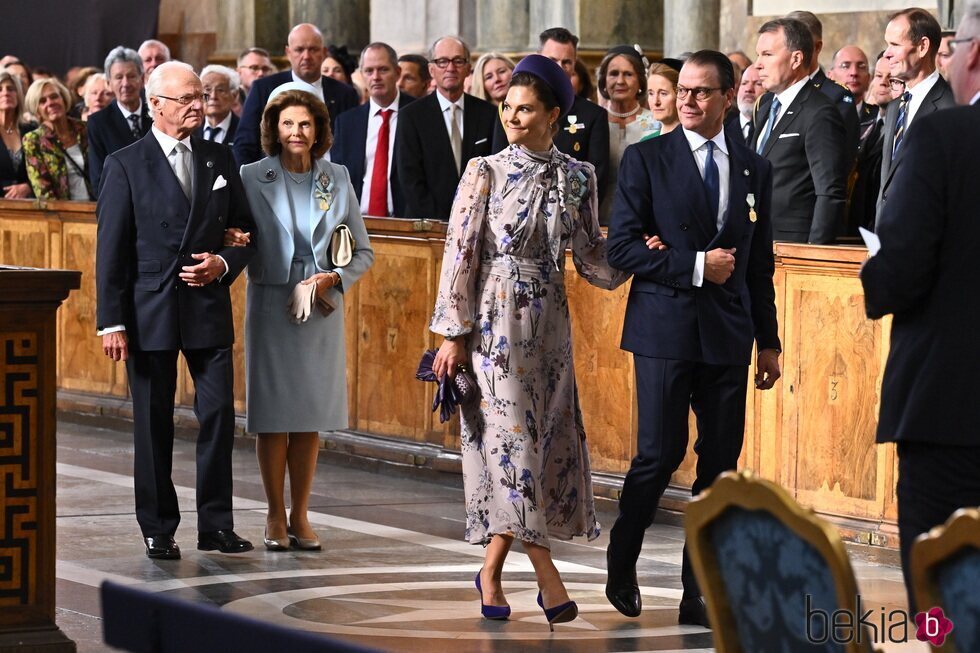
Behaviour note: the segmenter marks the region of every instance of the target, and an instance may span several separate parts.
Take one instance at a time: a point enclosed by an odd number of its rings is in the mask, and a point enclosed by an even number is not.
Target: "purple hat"
[[[562,115],[566,114],[571,108],[575,98],[574,91],[568,76],[556,62],[544,56],[537,54],[530,54],[521,59],[514,69],[513,74],[524,72],[538,77],[551,89],[555,96]]]

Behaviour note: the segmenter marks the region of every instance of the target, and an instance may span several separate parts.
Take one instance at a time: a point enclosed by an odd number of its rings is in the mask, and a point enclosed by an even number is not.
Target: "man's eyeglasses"
[[[469,63],[469,59],[462,57],[449,58],[441,57],[430,62],[440,69],[446,69],[451,64],[458,68],[462,68]]]
[[[160,98],[173,101],[182,106],[186,106],[196,101],[200,101],[206,104],[210,98],[210,94],[194,94],[192,95],[185,95],[178,97],[172,97],[160,95],[155,95]]]
[[[271,72],[275,69],[269,66],[259,65],[255,65],[243,66],[239,66],[240,70],[242,68],[249,70],[253,73],[266,72]]]
[[[689,93],[693,92],[696,100],[701,101],[705,101],[709,99],[714,91],[720,91],[721,87],[714,88],[704,87],[688,88],[678,85],[676,88],[676,92],[677,98],[683,101],[688,97]]]
[[[904,80],[897,78],[890,78],[889,83],[892,89],[899,90],[904,89],[906,84]]]
[[[965,37],[967,38],[953,39],[948,42],[950,57],[954,54],[957,47],[960,44],[973,42],[978,37]]]

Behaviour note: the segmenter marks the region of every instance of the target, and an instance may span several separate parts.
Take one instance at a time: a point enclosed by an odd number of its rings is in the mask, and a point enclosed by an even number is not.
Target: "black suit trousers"
[[[690,408],[696,413],[698,434],[694,449],[698,456],[696,480],[691,490],[694,495],[711,485],[721,473],[736,468],[743,441],[748,370],[746,366],[722,366],[686,361],[647,357],[634,354],[638,405],[637,451],[625,479],[619,505],[619,515],[610,533],[610,564],[627,569],[634,567],[640,554],[645,531],[652,523],[660,500],[672,476],[684,459],[688,443],[688,417]],[[682,575],[685,598],[699,595],[700,591],[684,547]]]
[[[143,536],[174,535],[180,520],[180,512],[176,493],[171,476],[174,432],[174,409],[177,378],[177,350],[148,351],[130,350],[127,367],[134,417],[134,478],[137,519]],[[233,528],[232,501],[232,455],[235,418],[233,398],[233,359],[230,347],[182,350],[195,386],[194,410],[200,426],[196,451],[196,493],[199,533]]]
[[[899,441],[897,447],[899,460],[897,489],[900,548],[901,559],[911,614],[917,611],[913,594],[911,572],[909,564],[912,545],[918,536],[943,523],[959,508],[980,506],[980,446],[957,446],[925,442]],[[921,606],[921,609],[928,609],[934,606]]]

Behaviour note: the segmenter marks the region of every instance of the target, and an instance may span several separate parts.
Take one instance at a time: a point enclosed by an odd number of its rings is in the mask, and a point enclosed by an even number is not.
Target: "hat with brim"
[[[319,99],[320,95],[315,87],[308,83],[301,81],[292,81],[280,85],[273,89],[266,102],[266,106],[279,94],[289,91],[299,91],[306,92],[311,94]]]
[[[544,82],[552,91],[563,115],[570,111],[575,99],[574,89],[568,76],[556,62],[544,56],[537,54],[531,54],[524,57],[515,67],[513,74],[526,73],[536,76]]]

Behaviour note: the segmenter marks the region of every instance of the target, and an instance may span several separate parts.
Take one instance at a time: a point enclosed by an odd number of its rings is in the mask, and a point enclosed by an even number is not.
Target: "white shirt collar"
[[[227,135],[232,120],[233,112],[229,111],[228,115],[220,122],[211,129],[217,128],[221,129],[221,134]],[[205,122],[204,127],[207,128],[212,126],[206,121]]]
[[[968,104],[972,106],[972,105],[976,105],[980,100],[980,91],[978,91],[973,97],[969,103]]]
[[[810,82],[810,77],[804,77],[780,93],[776,95],[776,99],[778,99],[781,105],[780,116],[781,117],[787,107],[789,107],[804,87],[804,86]]]
[[[122,103],[117,102],[117,106],[125,119],[128,121],[129,120],[129,116],[134,114],[142,118],[142,102],[141,99],[135,111],[130,111],[121,104]]]
[[[682,126],[683,132],[688,142],[692,152],[696,151],[702,147],[710,140],[715,144],[716,148],[722,151],[726,156],[729,154],[727,144],[725,140],[723,127],[713,138],[708,139],[697,133],[686,129]]]
[[[924,99],[929,92],[939,79],[939,75],[938,70],[932,71],[934,72],[913,87],[907,87],[908,93],[914,98]]]
[[[751,115],[746,116],[740,112],[739,115],[739,122],[740,128],[744,129],[746,125],[752,122],[752,118]]]
[[[372,97],[369,101],[370,106],[369,113],[369,117],[373,117],[383,110],[390,109],[397,113],[400,107],[400,97],[401,95],[400,90],[396,92],[396,96],[390,105],[383,107],[378,104]]]
[[[440,91],[436,90],[435,93],[439,102],[441,111],[446,112],[451,106],[456,105],[463,111],[464,105],[463,101],[466,94],[461,95],[459,99],[455,102],[451,101],[443,95]]]
[[[294,71],[291,71],[292,81],[297,82],[301,82],[309,84],[317,89],[322,99],[323,93],[323,87],[322,76],[318,76],[315,82],[310,83],[305,81],[298,77]]]
[[[163,151],[165,156],[169,156],[176,146],[178,140],[164,133],[154,125],[151,130]],[[191,138],[189,134],[188,136],[178,142],[182,143],[192,152]]]

